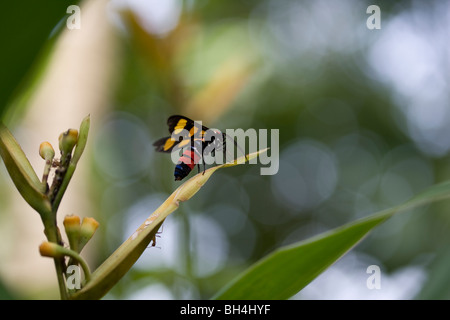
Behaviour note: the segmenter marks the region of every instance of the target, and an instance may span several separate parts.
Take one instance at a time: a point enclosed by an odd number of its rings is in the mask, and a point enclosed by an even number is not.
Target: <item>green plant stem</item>
[[[67,292],[65,279],[63,273],[64,273],[63,268],[63,261],[62,259],[54,258],[54,262],[57,275],[58,282],[61,300],[67,300],[68,298]]]
[[[86,144],[89,130],[90,126],[90,116],[86,116],[83,120],[80,126],[78,141],[74,151],[73,150],[73,155],[63,155],[60,163],[66,163],[67,160],[66,171],[62,181],[58,188],[57,192],[52,200],[52,210],[56,213],[63,196],[67,188],[76,168],[78,162],[80,158],[84,151]]]
[[[52,202],[52,210],[56,213],[57,210],[64,194],[73,175],[76,167],[74,164],[70,163],[67,168],[67,170],[64,176],[64,178],[58,190],[55,197]]]
[[[53,243],[60,244],[61,242],[61,238],[60,233],[56,224],[56,215],[51,212],[41,212],[41,216],[44,226],[44,232],[46,236],[48,241]],[[64,276],[65,266],[64,259],[60,258],[54,258],[54,262],[59,286],[60,294],[62,300],[67,300],[68,298],[65,279]]]
[[[51,212],[50,216],[45,218],[47,221],[47,225],[42,214],[41,214],[46,230],[47,240],[58,244],[62,244],[61,237],[56,222],[57,211],[63,196],[74,173],[78,161],[84,151],[90,126],[90,116],[86,116],[83,120],[80,126],[78,141],[74,151],[72,155],[63,155],[61,161],[66,167],[66,171],[53,199],[51,199]],[[55,259],[55,264],[62,301],[68,299],[68,294],[64,274],[66,270],[66,265],[63,259]],[[81,265],[85,274],[85,278],[88,282],[90,279],[90,272],[84,260],[79,256],[74,256],[67,254],[73,259],[77,260]]]
[[[188,277],[192,280],[194,277],[193,278],[192,261],[192,254],[191,252],[193,248],[191,247],[192,243],[191,234],[191,228],[187,214],[181,214],[182,223],[182,232],[183,236],[181,237],[180,238],[181,242],[180,247],[183,248],[184,255],[185,271]],[[197,248],[194,248],[194,252],[195,250]]]
[[[45,164],[44,169],[42,180],[42,184],[45,186],[47,186],[48,177],[51,169],[52,163],[52,161],[50,160],[46,160]]]
[[[79,254],[72,250],[65,248],[64,249],[64,253],[71,258],[81,265],[81,267],[83,270],[86,282],[89,282],[91,277],[90,269],[89,268],[86,262]]]

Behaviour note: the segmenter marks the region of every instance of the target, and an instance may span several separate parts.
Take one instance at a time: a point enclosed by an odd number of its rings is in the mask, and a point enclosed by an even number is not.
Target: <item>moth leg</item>
[[[203,148],[202,153],[203,170],[202,176],[203,174],[204,176],[205,172],[206,168],[205,170],[206,165],[204,159],[204,152],[205,148]]]

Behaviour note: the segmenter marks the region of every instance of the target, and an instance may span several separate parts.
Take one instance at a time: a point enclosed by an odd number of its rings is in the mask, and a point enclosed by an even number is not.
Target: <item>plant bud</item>
[[[42,257],[43,256],[48,257],[59,258],[64,256],[64,250],[60,250],[64,248],[59,245],[55,243],[49,242],[43,242],[39,247],[39,251]]]
[[[74,215],[70,215],[65,217],[63,222],[65,229],[69,242],[70,248],[76,252],[79,252],[78,247],[79,249],[80,229],[80,223],[81,221],[79,216]]]
[[[65,154],[71,154],[72,151],[78,140],[78,130],[74,129],[70,129],[65,132],[61,133],[59,137],[59,147],[62,153]]]
[[[42,142],[39,148],[39,153],[41,157],[45,160],[51,160],[54,158],[55,154],[55,152],[52,146],[49,142]]]
[[[80,230],[80,232],[79,251],[81,252],[82,249],[86,244],[92,237],[97,229],[99,225],[99,223],[93,218],[85,217],[82,222]]]

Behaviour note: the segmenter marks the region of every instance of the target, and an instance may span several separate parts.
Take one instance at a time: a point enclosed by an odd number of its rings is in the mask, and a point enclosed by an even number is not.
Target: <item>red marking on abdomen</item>
[[[192,169],[193,169],[195,165],[199,162],[200,158],[194,150],[190,149],[184,151],[182,156],[180,157],[179,162],[182,162],[189,166],[191,170]]]

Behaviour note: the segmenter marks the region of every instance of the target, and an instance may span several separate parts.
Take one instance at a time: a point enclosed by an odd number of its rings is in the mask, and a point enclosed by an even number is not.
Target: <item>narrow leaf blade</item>
[[[40,181],[20,146],[11,133],[0,121],[0,154],[4,162],[10,176],[14,184],[22,196],[30,205],[32,207],[41,214],[49,212],[50,204],[46,196],[44,195],[45,187]]]
[[[261,260],[245,271],[216,295],[213,299],[226,299],[230,300],[253,299],[288,299],[302,289],[358,243],[372,230],[395,214],[401,212],[433,202],[445,199],[450,197],[450,182],[433,186],[403,204],[374,214],[307,240],[279,249]]]

